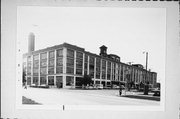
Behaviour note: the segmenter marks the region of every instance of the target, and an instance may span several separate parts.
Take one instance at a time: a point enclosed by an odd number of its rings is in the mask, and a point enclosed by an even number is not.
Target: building
[[[147,71],[139,64],[129,65],[121,62],[120,57],[114,54],[107,54],[107,47],[105,46],[100,47],[100,53],[99,55],[91,53],[80,47],[66,43],[34,51],[34,47],[32,44],[28,47],[33,47],[27,49],[33,49],[28,51],[28,53],[23,54],[23,70],[26,76],[27,85],[48,85],[56,87],[57,85],[61,85],[62,88],[67,88],[79,86],[79,82],[80,78],[86,74],[91,76],[93,80],[94,84],[103,84],[104,87],[107,87],[113,84],[119,85],[119,83],[124,84],[127,82],[134,82],[137,86],[140,82],[144,83],[148,81],[150,85],[155,86],[156,82],[157,73],[153,72]],[[32,39],[34,43],[34,36]],[[147,79],[146,77],[147,74]]]

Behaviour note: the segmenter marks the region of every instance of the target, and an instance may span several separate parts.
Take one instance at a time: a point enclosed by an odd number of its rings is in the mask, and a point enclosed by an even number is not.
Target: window
[[[72,67],[67,67],[66,73],[70,74],[74,74],[74,68]]]
[[[39,71],[39,69],[37,68],[33,68],[33,75],[38,75]]]
[[[47,53],[41,53],[41,59],[47,59]]]
[[[45,84],[46,84],[46,77],[40,77],[40,85]]]
[[[47,60],[42,60],[41,63],[41,67],[46,67],[47,65]]]
[[[31,60],[31,56],[28,56],[27,59],[28,62],[32,61]]]
[[[79,52],[76,52],[76,58],[83,59],[83,53]]]
[[[40,74],[44,74],[43,75],[47,74],[46,70],[48,69],[45,67],[40,69]]]
[[[33,84],[38,85],[38,77],[33,77]]]
[[[57,66],[62,66],[63,64],[63,58],[61,57],[57,59]]]
[[[78,68],[82,68],[83,62],[82,60],[77,59],[76,62],[76,67]]]
[[[33,56],[33,60],[39,60],[39,55],[38,54]]]
[[[49,54],[49,59],[54,58],[54,51],[50,51]]]
[[[82,75],[82,69],[76,69],[76,74]]]
[[[49,76],[48,79],[48,85],[54,85],[54,76]]]
[[[88,55],[85,55],[85,62],[88,62]]]
[[[94,58],[90,56],[89,62],[90,64],[94,64]]]
[[[67,66],[74,67],[74,59],[68,58],[67,59]]]
[[[27,77],[27,85],[31,85],[31,77]]]
[[[52,60],[49,60],[49,66],[54,66],[54,59],[50,59]]]
[[[68,76],[66,76],[66,86],[72,86],[74,83],[74,77]]]
[[[63,86],[63,80],[62,76],[56,76],[56,84],[58,88],[62,88]]]
[[[49,67],[48,70],[48,74],[54,74],[54,67]]]
[[[57,74],[62,73],[63,73],[63,67],[56,67],[56,72]]]
[[[58,51],[57,49],[57,57],[59,57],[63,56],[63,49],[59,49]]]
[[[69,49],[67,49],[67,57],[71,57],[74,58],[74,51]]]
[[[39,61],[37,60],[32,63],[34,63],[33,67],[38,68],[39,66]]]

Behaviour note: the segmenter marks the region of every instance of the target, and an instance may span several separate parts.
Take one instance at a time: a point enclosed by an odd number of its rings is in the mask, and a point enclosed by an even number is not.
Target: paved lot
[[[51,89],[33,88],[29,88],[27,89],[23,89],[23,96],[24,96],[37,102],[42,104],[53,105],[95,105],[158,105],[161,103],[158,101],[146,100],[129,98],[125,97],[120,97],[118,94],[118,90],[81,90],[65,89],[49,88]],[[132,92],[126,92],[126,94],[132,94]]]

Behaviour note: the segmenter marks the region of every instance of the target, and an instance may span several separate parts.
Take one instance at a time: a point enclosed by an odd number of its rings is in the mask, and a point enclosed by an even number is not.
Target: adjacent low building
[[[127,82],[134,82],[137,86],[141,83],[149,82],[150,85],[154,86],[156,83],[157,73],[145,70],[142,65],[138,64],[130,65],[122,63],[120,57],[114,54],[107,54],[107,46],[101,46],[99,55],[85,51],[85,49],[77,46],[66,43],[35,51],[34,52],[34,47],[31,42],[30,48],[27,49],[33,49],[27,53],[23,54],[23,69],[26,79],[28,85],[47,85],[56,87],[57,85],[61,85],[62,88],[70,88],[80,86],[80,79],[86,74],[91,76],[94,84],[102,84],[105,88],[113,84],[119,85],[119,83],[124,84]],[[32,37],[28,40],[32,40],[34,44],[34,37]]]

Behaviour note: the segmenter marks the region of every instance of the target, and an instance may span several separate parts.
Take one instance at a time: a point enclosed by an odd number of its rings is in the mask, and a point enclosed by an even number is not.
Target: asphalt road
[[[46,105],[152,105],[159,105],[160,103],[159,101],[145,100],[139,99],[135,99],[124,97],[122,97],[118,96],[118,90],[77,90],[61,89],[53,88],[49,89],[33,88],[29,88],[27,89],[23,89],[22,95],[39,103]]]

